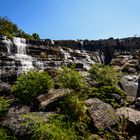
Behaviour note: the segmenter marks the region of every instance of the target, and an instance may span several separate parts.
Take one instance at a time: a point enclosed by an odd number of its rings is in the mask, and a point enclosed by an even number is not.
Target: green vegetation
[[[0,97],[0,117],[5,115],[5,114],[8,110],[11,104],[10,100],[5,99],[4,97]]]
[[[34,70],[35,71],[29,71],[25,73],[24,73],[20,76],[19,77],[17,80],[17,84],[12,87],[11,89],[12,93],[16,96],[15,97],[19,98],[22,103],[26,104],[30,104],[38,95],[48,92],[49,89],[53,87],[53,81],[49,75],[48,76],[47,72],[42,72]]]
[[[15,24],[6,17],[0,17],[0,35],[6,36],[11,39],[13,37],[20,37],[33,40],[40,39],[39,35],[36,33],[34,33],[31,35],[28,34],[23,31]]]
[[[89,125],[91,121],[90,117],[87,114],[87,109],[85,105],[83,100],[80,100],[78,93],[73,93],[69,94],[66,94],[60,106],[60,112],[58,113],[63,114],[64,114],[66,122],[70,125],[70,127],[74,128],[75,132],[76,132],[77,136],[88,137],[91,133],[90,125]]]
[[[115,71],[109,66],[102,64],[94,64],[91,68],[89,72],[90,72],[91,76],[98,82],[99,82],[103,85],[108,86],[116,86],[118,82],[117,75]]]
[[[58,78],[58,81],[61,85],[61,87],[73,89],[78,90],[82,88],[83,86],[83,78],[80,74],[80,73],[73,69],[68,68],[66,67],[62,67],[62,68],[59,72],[59,74],[57,78]]]
[[[125,132],[122,127],[120,128],[116,128],[112,130],[99,130],[95,129],[92,120],[89,115],[86,107],[84,103],[86,99],[93,98],[97,98],[111,105],[115,108],[120,107],[120,103],[116,97],[120,98],[125,100],[125,94],[118,86],[117,74],[113,70],[111,67],[100,64],[95,64],[90,70],[90,77],[102,84],[98,86],[91,87],[84,84],[84,80],[80,73],[72,68],[63,67],[59,70],[58,74],[54,79],[60,84],[61,88],[68,88],[73,89],[71,93],[68,93],[63,96],[58,104],[58,108],[57,113],[59,114],[52,115],[48,120],[44,120],[43,116],[39,116],[35,113],[36,114],[24,114],[23,116],[27,122],[22,125],[28,126],[28,124],[32,126],[31,134],[32,140],[43,140],[47,139],[54,140],[79,140],[81,139],[86,140],[92,138],[92,134],[94,133],[106,139],[118,139],[118,134],[121,129]],[[33,101],[38,95],[46,93],[49,89],[53,87],[53,81],[49,75],[45,72],[42,72],[34,70],[22,74],[18,79],[16,84],[11,88],[13,94],[23,103],[27,105],[33,103]],[[95,139],[98,136],[94,135]]]
[[[77,137],[73,128],[68,125],[70,124],[67,124],[64,120],[64,116],[60,115],[54,115],[56,116],[52,116],[49,122],[50,123],[43,123],[39,125],[36,125],[34,128],[32,139],[35,140],[47,140],[45,139],[52,140],[76,140],[77,138]]]
[[[1,128],[0,129],[0,140],[16,140],[16,138],[17,137],[13,136],[12,135],[7,129]]]
[[[33,33],[32,36],[34,39],[39,40],[40,39],[39,34],[35,33]]]
[[[86,108],[83,101],[79,99],[78,95],[75,94],[77,93],[72,93],[68,95],[65,95],[65,96],[61,105],[61,109],[63,113],[67,115],[70,119],[75,120],[81,120],[86,114]]]

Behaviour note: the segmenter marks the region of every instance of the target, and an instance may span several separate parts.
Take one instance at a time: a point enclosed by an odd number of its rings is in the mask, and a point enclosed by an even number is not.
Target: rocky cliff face
[[[85,70],[89,69],[91,64],[97,63],[101,63],[110,64],[114,66],[119,66],[120,70],[133,72],[134,71],[139,71],[139,61],[140,55],[139,51],[140,43],[140,38],[136,38],[116,39],[111,38],[107,40],[100,40],[96,41],[92,40],[91,41],[87,40],[82,41],[80,40],[75,41],[73,40],[61,40],[57,41],[49,40],[40,40],[36,41],[30,40],[26,40],[22,38],[17,38],[15,37],[11,40],[4,36],[0,37],[0,82],[11,82],[16,80],[17,75],[23,71],[27,71],[27,70],[36,68],[44,70],[51,67],[58,67],[62,65],[68,66],[74,63],[76,64],[76,68],[81,70]]]

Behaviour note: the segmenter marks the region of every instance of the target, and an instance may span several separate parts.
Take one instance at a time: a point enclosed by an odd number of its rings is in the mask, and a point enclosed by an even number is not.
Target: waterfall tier
[[[22,72],[27,71],[31,69],[36,69],[45,70],[49,68],[56,67],[58,67],[64,65],[68,66],[72,64],[76,64],[76,68],[79,70],[88,70],[92,64],[97,63],[102,63],[114,65],[118,64],[119,65],[123,65],[119,63],[121,63],[125,62],[126,58],[129,56],[131,56],[130,60],[134,58],[134,53],[137,53],[138,60],[140,58],[139,51],[140,42],[140,38],[132,38],[117,40],[119,39],[113,39],[93,41],[92,39],[91,41],[85,40],[83,41],[79,40],[73,41],[75,40],[57,40],[59,41],[46,39],[47,40],[27,40],[23,38],[14,37],[13,39],[9,39],[3,35],[0,39],[0,80],[8,82],[6,81],[12,80],[11,79],[10,75],[14,76],[17,75]],[[121,59],[117,57],[123,56]],[[122,66],[122,70],[126,68]],[[137,66],[138,69],[140,67],[138,66]],[[139,65],[139,62],[137,62],[138,64]]]

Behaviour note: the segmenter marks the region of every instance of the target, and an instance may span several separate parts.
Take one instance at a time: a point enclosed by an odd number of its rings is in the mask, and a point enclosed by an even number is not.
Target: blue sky
[[[0,0],[0,16],[6,16],[8,17],[26,32],[31,34],[36,31],[42,37],[40,38],[61,39],[103,39],[111,37],[117,38],[128,37],[136,35],[140,36],[140,0]]]

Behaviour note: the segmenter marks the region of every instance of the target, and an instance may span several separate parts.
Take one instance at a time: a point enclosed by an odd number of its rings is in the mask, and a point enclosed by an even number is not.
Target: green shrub
[[[89,87],[91,88],[81,90],[78,94],[79,94],[79,96],[82,100],[92,98],[98,98],[103,101],[110,104],[115,108],[121,107],[120,106],[120,105],[119,101],[115,98],[114,94],[119,95],[120,98],[124,100],[126,99],[126,95],[125,92],[118,87],[106,86],[102,86],[98,88],[94,87]]]
[[[62,101],[60,108],[60,113],[64,114],[66,116],[65,120],[70,124],[70,126],[74,128],[76,133],[78,136],[87,137],[91,132],[90,126],[91,120],[89,116],[87,114],[87,110],[83,100],[79,98],[79,94],[77,93],[72,93],[70,94],[66,94],[63,100]]]
[[[62,67],[62,70],[60,70],[59,74],[57,78],[58,78],[58,82],[60,83],[62,87],[66,88],[75,89],[77,90],[83,87],[83,78],[80,73],[73,69],[65,68],[67,67]]]
[[[69,94],[65,95],[65,96],[61,104],[62,109],[61,107],[63,113],[67,115],[70,119],[75,120],[81,120],[84,116],[85,114],[86,116],[86,108],[83,101],[79,99],[78,95],[75,95],[75,93],[72,94],[71,92],[71,94],[67,95]]]
[[[0,97],[0,116],[6,115],[5,114],[8,110],[10,106],[11,103],[10,100],[5,99],[4,97]]]
[[[15,97],[19,98],[22,103],[26,104],[30,104],[38,95],[48,92],[49,89],[53,87],[53,81],[49,75],[45,72],[35,71],[35,70],[33,71],[29,71],[25,73],[24,73],[18,77],[17,82],[18,83],[14,85],[11,89],[12,93],[16,96]]]
[[[34,128],[32,139],[35,140],[75,140],[77,139],[77,135],[76,137],[75,131],[72,127],[68,126],[68,124],[64,121],[64,117],[61,115],[55,115],[57,116],[53,116],[50,120],[49,123],[43,123],[39,125],[36,125]]]
[[[117,75],[117,73],[109,66],[102,64],[94,64],[89,71],[91,76],[98,82],[102,83],[103,85],[110,86],[116,86],[118,82]]]
[[[11,135],[9,131],[7,129],[1,128],[0,129],[0,140],[16,140],[16,137]]]

